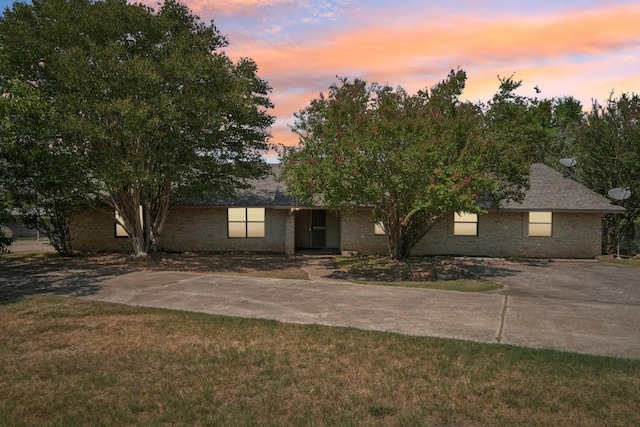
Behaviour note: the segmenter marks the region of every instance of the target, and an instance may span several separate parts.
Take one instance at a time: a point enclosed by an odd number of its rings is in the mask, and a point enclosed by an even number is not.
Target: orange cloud
[[[422,62],[435,58],[437,62],[445,60],[470,60],[481,64],[486,62],[524,60],[534,57],[550,57],[580,53],[595,54],[640,42],[640,4],[533,19],[503,20],[495,22],[487,19],[458,18],[447,24],[432,24],[420,25],[391,32],[383,26],[357,29],[351,32],[319,37],[322,42],[299,45],[273,45],[263,44],[239,46],[238,49],[253,51],[250,56],[259,64],[266,74],[275,76],[281,73],[288,75],[294,70],[297,75],[304,74],[303,70],[323,71],[337,73],[341,70],[402,70],[414,68]]]
[[[473,100],[487,100],[498,88],[497,75],[508,76],[516,72],[515,79],[523,79],[530,94],[534,85],[541,85],[542,96],[575,95],[587,106],[590,96],[605,98],[612,89],[623,91],[638,87],[638,50],[640,43],[640,3],[552,15],[500,17],[493,19],[485,17],[447,16],[436,22],[426,17],[420,21],[418,14],[401,28],[378,24],[330,33],[309,35],[296,42],[269,42],[243,39],[239,44],[232,44],[228,50],[232,57],[249,56],[258,63],[260,75],[268,80],[274,88],[272,98],[275,104],[279,127],[274,128],[274,142],[294,144],[298,141],[282,123],[293,123],[292,114],[303,108],[336,80],[335,76],[362,77],[368,80],[403,86],[411,91],[430,86],[443,79],[450,69],[460,66],[470,74],[465,98]],[[618,55],[616,61],[624,61],[621,52],[626,52],[629,71],[617,69],[604,56]],[[383,22],[397,22],[402,20],[389,15]]]

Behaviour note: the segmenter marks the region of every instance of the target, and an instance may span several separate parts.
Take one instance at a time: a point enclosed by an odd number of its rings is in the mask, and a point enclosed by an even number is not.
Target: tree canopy
[[[16,3],[0,19],[0,72],[2,89],[8,99],[25,93],[44,102],[46,109],[35,106],[38,128],[29,123],[2,132],[2,144],[5,148],[3,160],[18,167],[33,159],[25,158],[24,153],[32,153],[46,167],[52,166],[52,153],[67,175],[63,174],[43,188],[31,187],[31,193],[46,193],[37,200],[44,200],[55,188],[64,189],[64,195],[79,193],[96,206],[120,214],[136,255],[144,255],[159,242],[171,198],[206,194],[230,194],[247,179],[260,176],[265,171],[262,155],[268,148],[268,130],[274,119],[268,112],[272,105],[268,98],[269,84],[257,76],[257,64],[246,58],[233,63],[222,50],[228,43],[213,24],[206,25],[184,5],[172,0],[165,1],[157,11],[139,4],[129,4],[124,0],[34,0],[32,4]]]
[[[397,259],[408,257],[415,244],[438,222],[451,212],[481,213],[480,198],[492,204],[521,198],[529,167],[527,146],[499,137],[497,129],[506,129],[511,119],[497,115],[497,108],[504,109],[508,94],[519,85],[508,78],[503,81],[504,96],[495,99],[488,111],[494,113],[491,120],[482,105],[461,101],[460,96],[466,83],[466,73],[460,69],[451,72],[444,81],[429,89],[410,94],[400,87],[396,89],[386,85],[368,84],[362,80],[343,80],[331,86],[326,96],[322,94],[299,113],[293,130],[299,136],[300,146],[285,149],[282,155],[284,179],[290,192],[308,205],[320,203],[332,208],[349,209],[370,206],[373,210],[375,220],[381,222],[386,232],[390,256]]]
[[[632,197],[620,203],[626,210],[622,217],[618,215],[605,215],[604,251],[612,252],[617,239],[617,227],[621,226],[623,235],[631,240],[635,235],[635,224],[640,216],[640,96],[633,94],[622,94],[618,98],[610,97],[604,105],[594,101],[591,111],[587,113],[582,123],[577,130],[577,137],[573,147],[574,154],[577,159],[576,178],[584,185],[605,196],[611,188],[628,187]]]

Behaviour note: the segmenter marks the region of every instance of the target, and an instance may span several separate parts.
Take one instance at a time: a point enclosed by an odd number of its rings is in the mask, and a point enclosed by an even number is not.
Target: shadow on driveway
[[[630,305],[640,305],[640,269],[630,266],[588,261],[553,261],[507,260],[509,261],[481,262],[464,266],[468,271],[503,285],[505,288],[492,292],[512,296],[558,299],[579,302],[591,302]]]
[[[503,277],[517,276],[519,274],[524,270],[524,266],[528,263],[538,266],[546,266],[547,262],[546,261],[528,260],[521,262],[510,262],[502,260],[466,259],[465,259],[458,261],[457,267],[459,268],[472,276],[487,279],[491,279]]]
[[[0,304],[12,303],[27,295],[45,294],[67,296],[86,296],[94,294],[100,289],[102,283],[111,278],[131,272],[122,268],[104,267],[96,265],[70,266],[67,260],[63,258],[48,258],[31,261],[1,257],[0,262]]]

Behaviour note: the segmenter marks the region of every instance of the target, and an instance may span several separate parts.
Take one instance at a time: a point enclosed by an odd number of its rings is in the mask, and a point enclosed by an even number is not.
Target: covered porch
[[[340,240],[341,232],[341,219],[339,211],[334,210],[307,208],[295,208],[290,210],[287,217],[286,236],[286,254],[334,254],[340,252],[341,244]]]

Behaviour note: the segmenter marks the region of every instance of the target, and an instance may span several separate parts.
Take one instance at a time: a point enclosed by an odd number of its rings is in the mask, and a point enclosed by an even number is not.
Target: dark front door
[[[326,248],[326,223],[327,218],[325,210],[311,210],[311,226],[310,228],[311,248]]]

